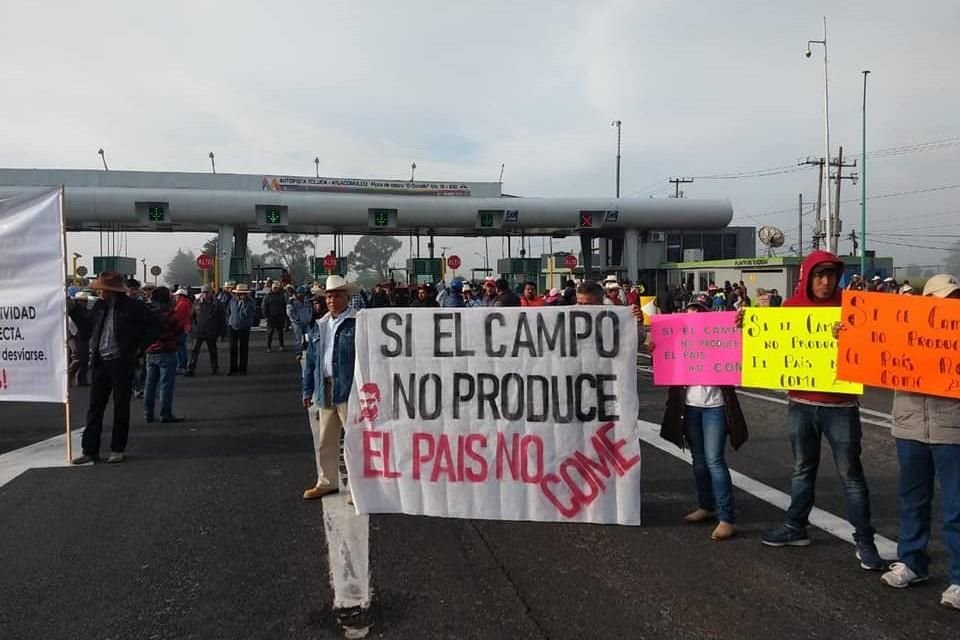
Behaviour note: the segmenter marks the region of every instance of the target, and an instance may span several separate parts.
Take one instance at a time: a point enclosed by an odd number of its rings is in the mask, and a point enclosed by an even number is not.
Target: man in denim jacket
[[[338,474],[339,446],[342,431],[347,421],[347,403],[354,376],[356,310],[350,306],[350,286],[340,275],[330,275],[326,282],[325,295],[328,311],[310,326],[307,351],[303,363],[303,405],[308,414],[314,441],[318,479],[316,484],[304,491],[303,496],[306,500],[319,498],[339,491]]]

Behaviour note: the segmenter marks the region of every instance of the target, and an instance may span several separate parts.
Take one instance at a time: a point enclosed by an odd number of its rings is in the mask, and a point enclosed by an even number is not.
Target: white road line
[[[732,469],[731,476],[734,486],[784,511],[789,507],[790,497],[786,494]],[[809,517],[810,524],[847,542],[853,544],[854,529],[847,521],[824,510],[814,507]],[[659,434],[660,425],[645,421],[637,420],[641,440],[663,451],[692,465],[692,459],[688,451],[679,449],[676,445],[661,438]],[[878,534],[875,539],[880,554],[884,559],[892,560],[897,558],[897,543]]]
[[[0,455],[0,488],[31,468],[44,468],[68,466],[65,447],[65,435],[60,435]],[[73,432],[73,450],[79,454],[82,429]]]
[[[368,608],[371,601],[369,558],[369,516],[357,514],[354,507],[346,503],[347,489],[341,486],[341,492],[322,498],[324,530],[327,543],[331,581],[334,592],[334,609],[345,609],[357,607]]]

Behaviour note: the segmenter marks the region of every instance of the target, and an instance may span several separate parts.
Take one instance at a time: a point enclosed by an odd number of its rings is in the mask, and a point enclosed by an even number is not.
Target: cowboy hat
[[[110,291],[121,293],[128,293],[124,285],[124,279],[123,275],[112,271],[107,271],[99,274],[96,280],[90,284],[90,288],[99,290]]]
[[[923,296],[934,296],[944,298],[948,297],[954,292],[960,289],[960,282],[953,276],[949,274],[938,274],[933,276],[926,282],[923,292]]]
[[[241,283],[235,286],[234,292],[237,294],[246,294],[250,293],[248,285],[243,283]]]
[[[341,275],[329,275],[326,280],[325,292],[329,293],[337,291],[349,291],[352,289],[352,285],[345,280]]]
[[[183,288],[178,288],[174,293],[174,295],[180,295],[185,296],[189,295],[187,290]]]

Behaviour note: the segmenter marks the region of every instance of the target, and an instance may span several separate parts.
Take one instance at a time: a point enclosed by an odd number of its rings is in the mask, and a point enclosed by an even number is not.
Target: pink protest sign
[[[740,330],[735,326],[736,312],[700,312],[657,315],[652,316],[653,370],[654,384],[659,385],[739,385],[741,380],[742,345]]]

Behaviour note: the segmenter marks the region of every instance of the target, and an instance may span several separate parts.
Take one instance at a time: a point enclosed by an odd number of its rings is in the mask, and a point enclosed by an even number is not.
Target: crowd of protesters
[[[274,336],[283,351],[285,331],[292,330],[294,351],[301,367],[303,400],[314,439],[318,480],[302,494],[307,501],[337,492],[345,479],[345,468],[337,466],[353,377],[355,318],[360,309],[388,307],[542,307],[562,305],[629,305],[644,339],[640,301],[643,288],[610,276],[602,281],[568,282],[544,292],[532,281],[512,287],[504,277],[472,282],[461,279],[416,286],[415,292],[391,283],[378,284],[369,294],[356,290],[338,275],[329,277],[324,288],[268,282],[259,305],[247,285],[228,283],[217,294],[207,285],[195,297],[182,288],[148,287],[114,273],[102,273],[92,287],[98,298],[92,306],[89,293],[73,290],[69,312],[70,374],[75,384],[90,387],[90,401],[78,464],[99,461],[104,410],[112,395],[114,410],[109,462],[123,462],[129,429],[131,395],[142,394],[145,421],[176,422],[184,420],[172,412],[176,375],[194,376],[202,349],[206,347],[213,376],[219,372],[217,340],[230,336],[230,375],[247,374],[250,330],[262,316],[268,328],[266,351],[272,351]],[[863,470],[859,400],[855,395],[798,391],[789,393],[787,425],[795,466],[790,488],[791,501],[783,523],[761,535],[762,544],[773,547],[810,545],[807,529],[813,507],[822,439],[828,440],[842,485],[860,568],[880,572],[883,583],[899,589],[928,579],[933,481],[939,476],[942,490],[944,539],[949,553],[950,586],[941,596],[942,604],[960,609],[960,431],[957,400],[897,391],[894,398],[893,427],[898,461],[901,534],[897,562],[888,565],[877,553],[867,481]],[[734,494],[724,452],[727,442],[737,449],[748,440],[747,426],[734,387],[693,386],[669,388],[660,436],[692,451],[697,507],[683,518],[687,523],[717,522],[710,536],[720,542],[736,535]],[[694,292],[688,284],[663,288],[654,298],[652,313],[739,311],[738,324],[746,307],[840,306],[843,288],[912,295],[912,286],[876,276],[869,281],[855,275],[844,287],[844,264],[833,255],[819,250],[806,258],[796,290],[785,301],[778,290],[758,288],[752,300],[743,282],[710,283],[706,291]],[[960,281],[942,273],[928,280],[922,295],[960,299]]]

